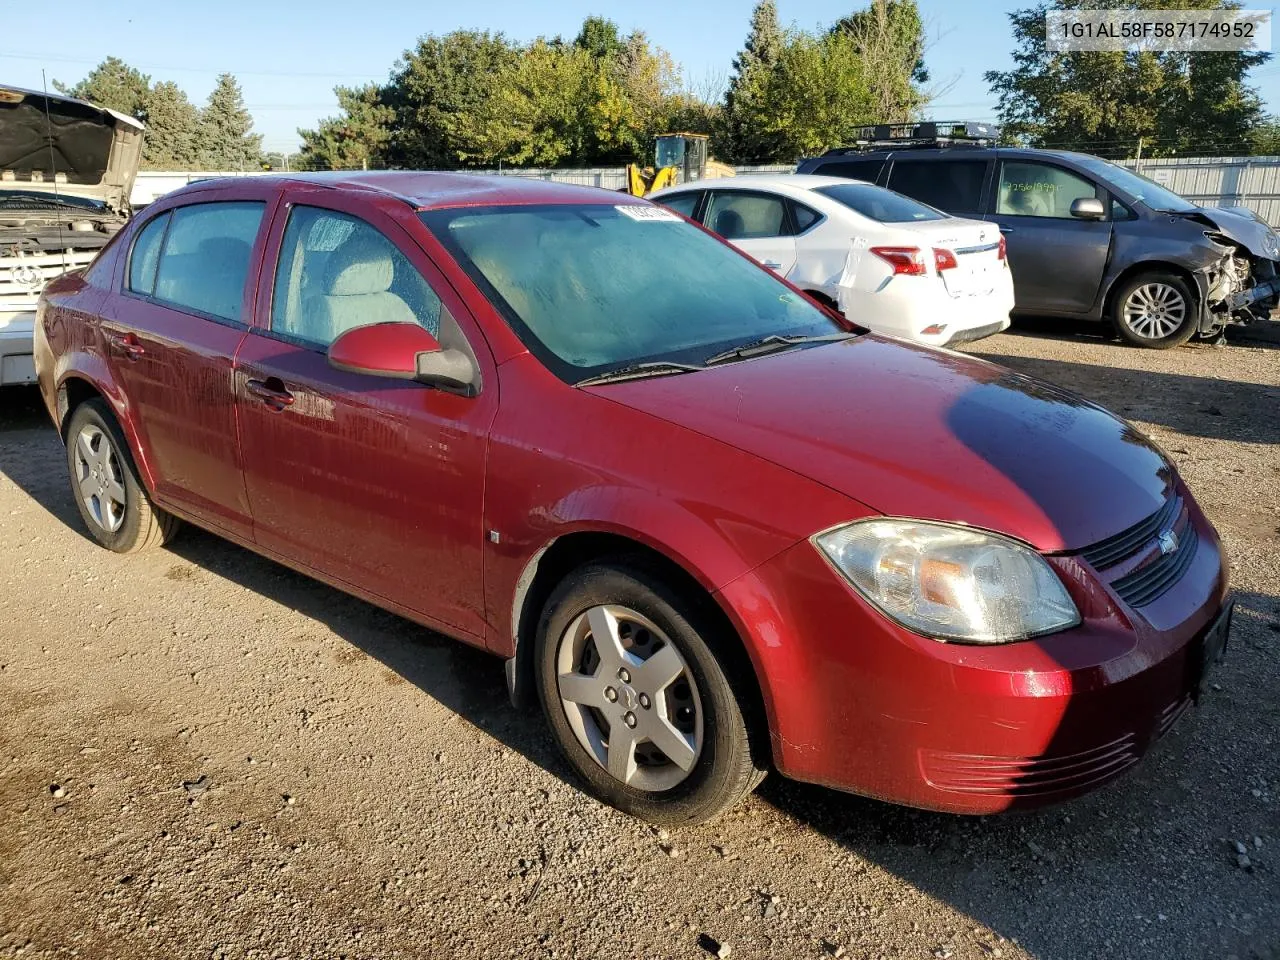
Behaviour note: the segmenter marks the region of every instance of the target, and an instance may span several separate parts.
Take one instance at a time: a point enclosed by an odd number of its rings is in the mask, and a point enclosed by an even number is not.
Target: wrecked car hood
[[[80,100],[0,85],[0,189],[78,197],[99,201],[121,213],[128,211],[128,199],[141,159],[144,125],[134,118]]]
[[[1220,233],[1247,249],[1254,257],[1272,260],[1280,260],[1280,236],[1267,224],[1246,213],[1237,213],[1225,208],[1202,208],[1191,211],[1170,213],[1169,216],[1194,221]]]

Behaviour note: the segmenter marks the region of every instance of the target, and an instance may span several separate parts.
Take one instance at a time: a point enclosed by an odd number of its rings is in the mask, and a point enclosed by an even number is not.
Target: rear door
[[[101,328],[106,356],[126,396],[157,497],[213,527],[247,539],[251,527],[237,443],[231,373],[233,358],[246,332],[253,301],[253,279],[266,233],[263,227],[279,187],[274,184],[244,184],[231,193],[215,190],[154,214],[135,235],[120,272],[118,292],[103,301]]]
[[[709,229],[730,242],[780,276],[787,276],[795,266],[797,256],[794,225],[786,198],[762,191],[732,190],[714,190],[710,192],[701,221]]]
[[[1006,237],[1009,264],[1014,281],[1016,309],[1022,312],[1041,312],[1059,314],[1086,314],[1096,301],[1110,251],[1113,225],[1109,216],[1103,220],[1077,219],[1070,214],[1071,201],[1083,197],[1097,197],[1107,208],[1110,194],[1094,181],[1064,167],[1038,159],[1004,157],[1000,160],[992,211],[988,216]]]
[[[407,232],[408,225],[364,198],[308,186],[294,186],[273,225],[253,327],[238,355],[235,378],[245,476],[257,543],[271,552],[461,633],[481,637],[484,627],[481,567],[484,472],[488,431],[497,407],[497,383],[491,357],[461,300]],[[337,370],[327,363],[327,346],[344,330],[376,322],[419,322],[447,347],[468,344],[479,361],[485,386],[476,397],[461,397],[416,383]],[[402,217],[414,217],[406,205]]]

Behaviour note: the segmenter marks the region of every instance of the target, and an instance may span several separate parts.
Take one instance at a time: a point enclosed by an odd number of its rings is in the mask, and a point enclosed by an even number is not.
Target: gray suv
[[[1266,319],[1280,300],[1280,237],[1248,211],[1198,207],[1145,177],[1094,156],[1062,151],[994,147],[916,135],[900,143],[876,141],[801,161],[796,172],[843,176],[882,185],[953,214],[996,222],[1004,235],[1015,287],[1015,313],[1110,321],[1123,339],[1140,347],[1169,348],[1197,336],[1215,336],[1228,324]]]

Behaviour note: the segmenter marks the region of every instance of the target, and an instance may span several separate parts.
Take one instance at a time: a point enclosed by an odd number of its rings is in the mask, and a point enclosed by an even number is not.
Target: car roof
[[[825,186],[838,186],[860,181],[845,177],[817,174],[746,174],[728,178],[715,178],[714,183],[704,180],[680,185],[655,192],[654,196],[662,196],[702,189],[715,189],[740,190],[759,189],[779,190],[799,194]]]
[[[545,204],[641,204],[646,202],[629,195],[597,188],[508,175],[490,175],[412,171],[333,171],[312,173],[280,173],[244,178],[235,177],[196,181],[176,193],[242,183],[248,178],[254,182],[271,181],[313,184],[338,190],[375,193],[399,199],[421,210],[463,206]]]

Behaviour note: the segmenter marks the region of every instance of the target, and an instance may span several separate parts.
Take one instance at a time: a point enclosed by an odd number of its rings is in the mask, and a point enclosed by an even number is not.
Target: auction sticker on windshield
[[[681,222],[681,218],[676,214],[659,206],[625,205],[617,205],[616,209],[621,213],[636,221],[649,222],[668,221]]]

